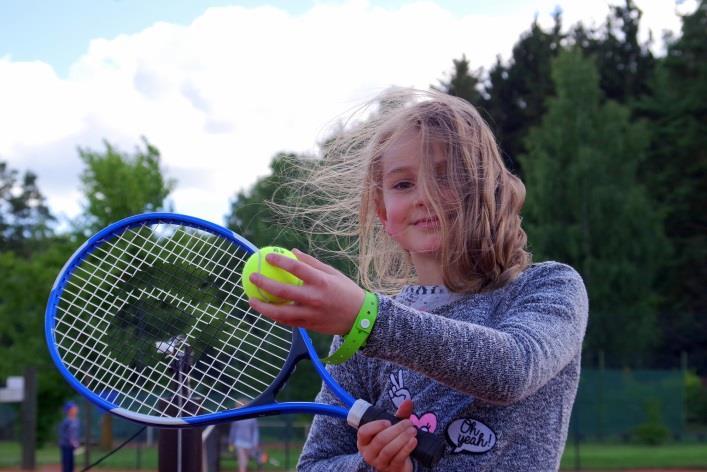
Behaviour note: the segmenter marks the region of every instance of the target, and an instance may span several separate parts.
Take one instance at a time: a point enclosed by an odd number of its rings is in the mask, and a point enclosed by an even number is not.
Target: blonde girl
[[[268,261],[298,276],[303,286],[287,286],[254,274],[250,280],[265,290],[293,302],[278,306],[251,299],[252,306],[264,315],[282,323],[335,336],[332,353],[346,342],[365,300],[376,300],[379,312],[366,341],[350,359],[327,368],[347,391],[405,419],[393,425],[383,420],[368,423],[355,431],[338,418],[316,416],[297,469],[314,471],[351,470],[410,471],[422,468],[409,456],[416,444],[416,428],[441,436],[448,444],[437,470],[512,471],[545,471],[558,470],[579,378],[581,345],[587,322],[587,295],[581,278],[571,267],[555,262],[531,264],[520,215],[525,193],[523,183],[505,168],[492,133],[473,106],[463,100],[440,93],[401,90],[375,101],[380,107],[363,122],[349,127],[326,146],[326,153],[302,190],[306,201],[317,202],[314,208],[297,208],[314,234],[330,232],[344,241],[343,250],[357,251],[358,273],[357,282],[303,251],[295,250],[298,261],[270,254]],[[317,401],[338,402],[324,385]]]

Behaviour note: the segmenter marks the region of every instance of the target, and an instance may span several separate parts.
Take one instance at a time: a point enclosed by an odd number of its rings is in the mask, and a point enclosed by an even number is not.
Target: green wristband
[[[378,313],[378,298],[374,293],[366,292],[363,304],[350,331],[343,338],[343,342],[337,350],[328,357],[321,359],[322,362],[335,365],[341,364],[352,357],[358,350],[364,346],[371,332]]]

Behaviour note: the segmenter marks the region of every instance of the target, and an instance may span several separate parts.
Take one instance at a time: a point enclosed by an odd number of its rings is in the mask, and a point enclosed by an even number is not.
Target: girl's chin
[[[410,252],[413,254],[428,258],[432,257],[436,257],[440,255],[440,249],[439,245],[431,245],[428,247],[416,248],[416,250]]]

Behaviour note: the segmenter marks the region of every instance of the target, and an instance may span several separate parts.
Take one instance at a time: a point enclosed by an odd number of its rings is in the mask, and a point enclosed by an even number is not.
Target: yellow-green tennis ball
[[[246,295],[250,298],[255,298],[262,301],[275,304],[280,304],[288,302],[288,300],[278,297],[258,287],[249,280],[252,273],[258,273],[266,277],[284,284],[301,285],[302,281],[292,274],[278,267],[273,266],[265,259],[268,254],[275,253],[294,259],[297,257],[290,251],[279,247],[270,246],[264,247],[252,254],[245,263],[242,273],[241,284]]]

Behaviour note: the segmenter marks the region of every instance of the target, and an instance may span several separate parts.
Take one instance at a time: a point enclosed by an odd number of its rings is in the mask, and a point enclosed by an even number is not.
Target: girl
[[[313,257],[295,250],[298,261],[272,254],[267,260],[301,278],[303,286],[284,285],[254,274],[251,279],[256,285],[293,303],[276,306],[251,299],[254,309],[279,322],[335,336],[332,352],[347,342],[362,304],[372,296],[378,305],[377,317],[363,347],[346,362],[328,367],[338,382],[356,398],[362,398],[405,419],[394,425],[384,420],[370,422],[355,431],[338,418],[316,416],[297,468],[311,471],[352,470],[412,471],[422,467],[409,457],[416,444],[415,427],[444,437],[448,446],[438,470],[491,471],[557,471],[579,379],[581,345],[587,322],[587,296],[581,277],[569,266],[552,262],[531,265],[520,215],[525,193],[523,184],[505,168],[491,132],[472,105],[460,99],[435,92],[406,91],[385,99],[375,116],[329,145],[307,192],[316,191],[317,207],[307,212],[313,233],[337,223],[356,223],[360,285]],[[336,403],[334,395],[323,385],[317,401]],[[351,228],[344,227],[338,235],[351,235]]]

